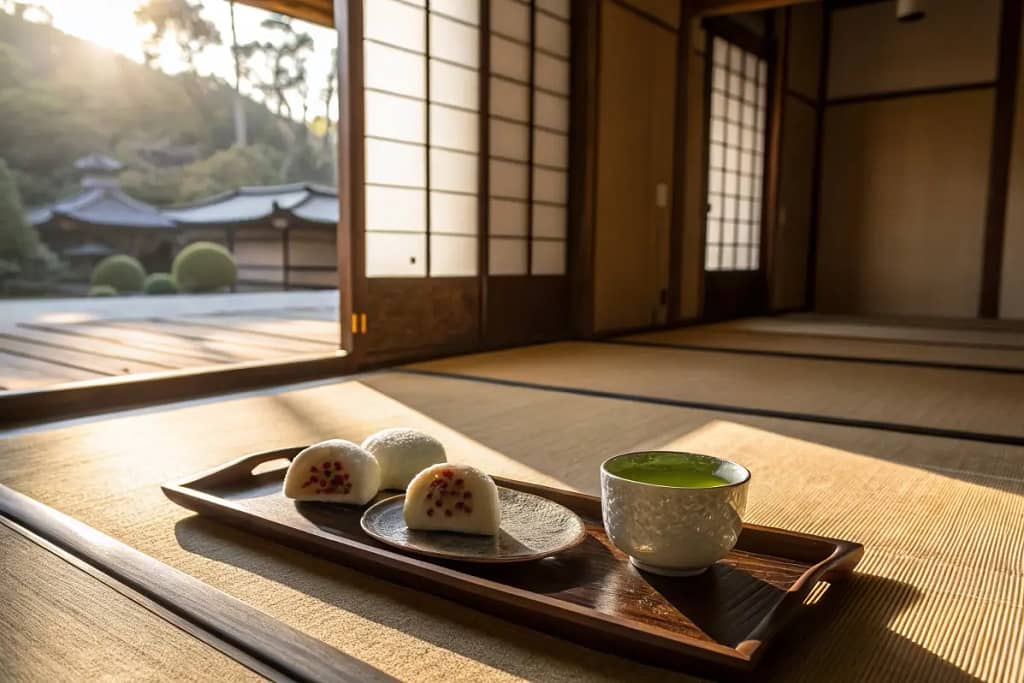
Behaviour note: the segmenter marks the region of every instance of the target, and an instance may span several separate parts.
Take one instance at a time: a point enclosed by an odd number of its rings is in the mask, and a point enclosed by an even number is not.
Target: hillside
[[[128,168],[121,178],[127,192],[157,205],[183,202],[239,185],[300,181],[331,182],[331,146],[311,137],[303,125],[280,118],[257,101],[246,100],[250,147],[233,149],[232,88],[219,80],[186,74],[170,76],[47,26],[28,22],[0,12],[0,155],[10,166],[26,206],[40,205],[73,192],[77,186],[71,169],[74,160],[91,152],[100,152],[121,160]],[[289,138],[303,141],[293,163],[283,164]]]

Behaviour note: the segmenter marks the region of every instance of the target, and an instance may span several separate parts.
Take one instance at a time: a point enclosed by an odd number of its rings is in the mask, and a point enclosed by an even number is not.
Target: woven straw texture
[[[577,646],[413,590],[396,586],[191,515],[163,498],[157,486],[249,452],[298,445],[334,436],[358,440],[383,427],[408,426],[426,429],[444,442],[451,457],[497,474],[598,493],[598,463],[611,454],[645,448],[684,448],[735,459],[753,471],[746,518],[752,522],[857,540],[868,549],[853,581],[827,588],[762,663],[757,680],[802,681],[842,680],[1021,681],[1024,675],[1024,448],[710,411],[391,371],[350,382],[141,411],[14,435],[0,442],[0,480],[401,679],[458,681],[503,680],[688,680],[683,676]],[[890,369],[866,379],[863,366],[828,381],[808,367],[795,370],[788,359],[759,358],[757,376],[744,379],[745,366],[678,369],[676,351],[589,344],[541,346],[558,361],[550,362],[534,348],[492,355],[489,372],[504,368],[532,381],[629,389],[690,394],[712,386],[722,401],[780,403],[839,414],[855,409],[892,420],[1020,434],[1024,428],[1020,387],[958,371],[955,382],[939,373],[918,384]],[[482,356],[435,364],[453,370],[483,372]],[[803,372],[804,382],[772,387],[773,378]]]

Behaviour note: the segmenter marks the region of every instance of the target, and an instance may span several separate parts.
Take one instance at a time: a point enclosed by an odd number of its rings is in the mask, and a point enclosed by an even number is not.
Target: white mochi
[[[283,492],[286,497],[298,500],[344,503],[362,505],[374,498],[380,489],[380,467],[375,457],[354,443],[339,439],[331,439],[308,447],[295,456],[288,469],[284,481]]]
[[[500,510],[497,486],[487,474],[471,466],[452,464],[438,464],[430,467],[417,474],[409,484],[404,503],[403,512],[406,525],[412,530],[442,530],[470,534],[497,535],[500,524]]]
[[[381,488],[405,490],[415,475],[424,469],[434,464],[447,462],[444,446],[435,438],[421,431],[410,428],[392,428],[375,433],[364,440],[362,447],[378,459],[381,470]]]

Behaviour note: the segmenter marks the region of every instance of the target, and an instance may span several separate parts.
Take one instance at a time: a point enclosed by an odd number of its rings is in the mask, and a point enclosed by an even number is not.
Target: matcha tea
[[[698,454],[668,451],[646,451],[615,456],[604,463],[602,467],[608,474],[639,483],[685,489],[700,489],[722,487],[745,483],[749,479],[750,473],[740,465],[709,456]]]
[[[671,464],[655,462],[635,462],[622,465],[616,469],[615,474],[620,477],[634,481],[658,485],[686,488],[708,488],[721,486],[730,484],[728,480],[707,472]]]

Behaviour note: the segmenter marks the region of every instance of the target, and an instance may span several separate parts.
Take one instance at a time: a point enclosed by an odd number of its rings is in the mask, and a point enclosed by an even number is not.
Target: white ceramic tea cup
[[[736,545],[742,526],[750,474],[743,465],[706,455],[665,451],[648,451],[614,456],[601,464],[601,497],[604,526],[610,541],[630,557],[632,564],[642,570],[669,576],[690,576],[699,574],[726,555]],[[694,478],[721,480],[720,485],[684,486],[649,483],[628,478],[653,467],[681,473]]]

